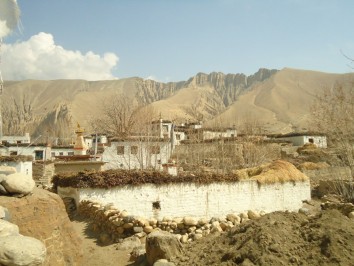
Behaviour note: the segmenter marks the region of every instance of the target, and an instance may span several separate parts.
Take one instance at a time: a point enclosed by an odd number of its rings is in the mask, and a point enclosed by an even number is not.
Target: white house
[[[15,168],[17,173],[21,173],[26,175],[32,178],[32,157],[30,156],[23,156],[19,155],[21,156],[0,156],[0,165],[4,165],[8,166],[13,167]]]
[[[25,133],[25,135],[23,136],[2,136],[0,140],[1,142],[5,142],[9,144],[30,144],[30,137],[29,133]]]
[[[32,156],[34,160],[39,161],[44,161],[50,159],[51,155],[50,151],[51,149],[45,145],[30,145],[32,146],[25,144],[10,144],[12,145],[7,144],[7,145],[0,146],[0,155],[4,156],[8,156],[13,155],[11,156],[20,155],[28,155]]]
[[[172,153],[172,147],[171,142],[167,139],[162,139],[154,137],[132,137],[124,139],[112,139],[109,145],[105,149],[102,155],[102,160],[106,163],[104,166],[104,170],[113,169],[147,169],[151,168],[159,170],[162,170],[162,165],[167,163]]]
[[[325,135],[309,133],[290,133],[288,134],[276,137],[278,139],[291,142],[294,146],[303,146],[304,144],[311,143],[315,144],[317,147],[322,148],[327,148],[327,139]]]
[[[171,138],[173,129],[173,125],[172,121],[168,120],[158,119],[160,120],[154,121],[151,123],[152,131],[152,135],[156,136],[156,137],[168,139]]]
[[[70,156],[74,155],[74,151],[73,146],[54,146],[52,147],[51,148],[51,159],[54,159],[55,156]]]

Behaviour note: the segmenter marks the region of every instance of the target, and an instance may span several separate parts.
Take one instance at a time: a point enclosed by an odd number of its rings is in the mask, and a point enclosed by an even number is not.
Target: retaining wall
[[[225,216],[230,213],[241,213],[249,210],[269,212],[278,211],[296,211],[302,207],[302,201],[310,199],[310,185],[309,181],[301,182],[292,182],[268,184],[259,184],[255,181],[249,180],[231,183],[216,183],[200,185],[192,183],[179,183],[164,185],[159,185],[147,184],[139,186],[124,186],[107,189],[91,188],[68,188],[58,187],[58,193],[62,198],[67,197],[74,198],[77,205],[83,200],[88,200],[95,201],[105,204],[114,203],[112,204],[128,211],[133,215],[149,218],[176,217],[181,217],[188,216],[209,218]]]

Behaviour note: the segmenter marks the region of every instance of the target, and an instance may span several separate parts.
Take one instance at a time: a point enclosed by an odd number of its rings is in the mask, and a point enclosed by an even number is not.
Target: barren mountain
[[[226,110],[209,122],[210,124],[216,121],[226,126],[234,124],[239,125],[248,121],[245,120],[256,120],[264,127],[266,131],[276,133],[284,133],[296,131],[305,131],[311,129],[310,113],[310,109],[317,95],[325,88],[331,88],[336,84],[340,84],[344,86],[353,86],[354,78],[354,73],[342,74],[330,74],[326,73],[285,68],[261,83],[256,84],[253,88],[246,93],[242,95],[231,105]]]
[[[10,81],[6,82],[2,98],[3,108],[4,134],[18,134],[29,132],[36,136],[43,134],[70,138],[77,122],[89,129],[93,117],[99,116],[105,101],[109,100],[113,94],[122,94],[137,103],[151,105],[164,119],[185,120],[203,120],[209,126],[217,122],[226,126],[238,125],[251,117],[260,121],[271,132],[290,131],[307,127],[309,108],[319,90],[325,87],[331,87],[335,83],[348,83],[354,80],[354,74],[331,74],[309,71],[289,69],[277,70],[260,69],[255,75],[212,73],[208,74],[200,73],[186,81],[165,83],[150,80],[146,80],[136,77],[117,80],[97,81],[73,80],[60,80],[46,81],[38,80]]]

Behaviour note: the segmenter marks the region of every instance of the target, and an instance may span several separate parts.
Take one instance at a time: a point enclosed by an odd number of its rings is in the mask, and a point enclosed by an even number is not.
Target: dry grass
[[[316,163],[312,162],[303,162],[305,163],[301,163],[298,167],[298,169],[303,170],[315,170],[327,168],[330,167],[328,166],[330,165],[325,162],[320,162]]]
[[[297,149],[297,152],[300,153],[301,153],[305,151],[314,151],[318,149],[318,148],[315,144],[311,143],[307,143]]]
[[[300,171],[292,164],[288,162],[280,160],[278,160],[271,163],[262,165],[257,167],[249,168],[235,171],[235,173],[239,178],[241,180],[250,179],[257,180],[258,183],[263,184],[282,183],[286,182],[305,181],[310,179]]]

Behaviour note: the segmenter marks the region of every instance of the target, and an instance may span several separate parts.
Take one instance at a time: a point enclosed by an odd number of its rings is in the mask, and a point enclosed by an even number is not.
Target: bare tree
[[[28,100],[30,98],[25,96],[19,101],[13,98],[9,101],[3,102],[2,107],[1,105],[2,111],[1,109],[3,120],[3,128],[4,134],[15,135],[21,135],[27,132],[32,133],[36,126],[35,122],[36,120],[34,115],[32,102]]]
[[[348,84],[337,84],[332,88],[325,88],[320,95],[318,95],[311,109],[312,119],[312,128],[319,132],[325,133],[334,147],[337,148],[338,153],[344,163],[350,167],[352,178],[354,173],[354,137],[354,94],[353,83]]]
[[[95,131],[103,132],[113,136],[121,137],[125,137],[130,135],[133,131],[134,127],[137,122],[137,117],[139,110],[143,107],[137,103],[133,99],[121,94],[116,94],[104,100],[101,105],[101,115],[94,117],[91,123]]]

